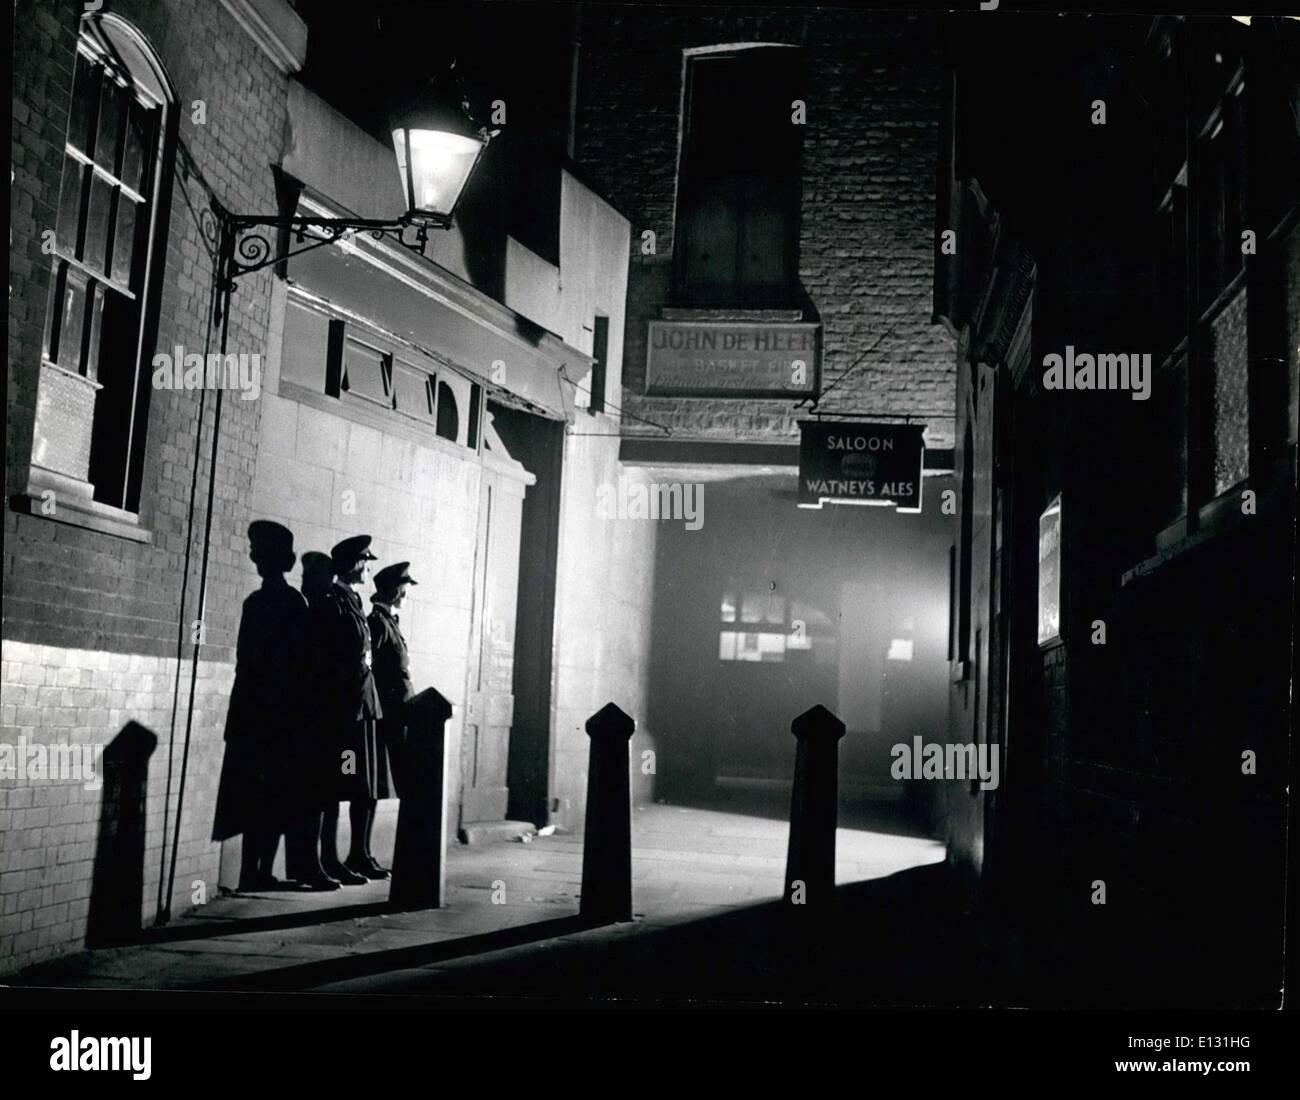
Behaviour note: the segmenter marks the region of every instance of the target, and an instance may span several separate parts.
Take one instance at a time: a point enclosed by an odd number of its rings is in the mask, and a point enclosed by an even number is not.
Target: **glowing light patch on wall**
[[[913,659],[913,641],[909,639],[900,639],[896,638],[891,640],[886,660],[910,661]]]

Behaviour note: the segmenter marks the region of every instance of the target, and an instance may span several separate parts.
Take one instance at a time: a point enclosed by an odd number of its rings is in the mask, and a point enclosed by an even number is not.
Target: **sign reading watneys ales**
[[[924,452],[923,425],[828,421],[800,421],[799,507],[820,507],[827,502],[897,507],[900,512],[920,512],[922,508],[922,476]]]
[[[647,338],[646,391],[649,395],[680,396],[802,396],[816,393],[817,324],[795,322],[757,322],[649,320]]]

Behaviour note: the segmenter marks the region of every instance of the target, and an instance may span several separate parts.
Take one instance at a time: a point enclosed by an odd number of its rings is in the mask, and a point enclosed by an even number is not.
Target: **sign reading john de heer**
[[[818,324],[813,323],[649,320],[647,347],[646,394],[666,396],[803,396],[816,394]]]
[[[821,507],[825,502],[875,505],[896,505],[900,512],[920,512],[922,507],[922,475],[924,455],[923,426],[911,424],[876,424],[857,421],[800,421],[799,507]]]

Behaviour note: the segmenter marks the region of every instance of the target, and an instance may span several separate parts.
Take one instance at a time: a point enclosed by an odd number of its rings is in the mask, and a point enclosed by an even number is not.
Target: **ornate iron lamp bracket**
[[[367,233],[375,239],[390,238],[409,250],[423,255],[430,227],[449,228],[452,219],[431,217],[416,219],[407,214],[393,220],[233,214],[214,198],[202,219],[202,231],[217,259],[218,321],[239,279],[294,256],[333,244],[354,234]],[[292,244],[282,251],[276,247],[276,241],[286,229]]]

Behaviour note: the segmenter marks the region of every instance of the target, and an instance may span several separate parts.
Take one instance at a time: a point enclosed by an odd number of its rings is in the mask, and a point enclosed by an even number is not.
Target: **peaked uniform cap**
[[[363,560],[377,560],[376,556],[369,549],[372,539],[370,535],[358,535],[341,541],[332,548],[330,555],[336,572],[341,573],[348,571],[355,567],[356,563]]]
[[[373,578],[376,589],[382,591],[393,591],[403,584],[414,585],[419,583],[410,574],[409,570],[410,562],[399,562],[387,566],[375,573]]]

